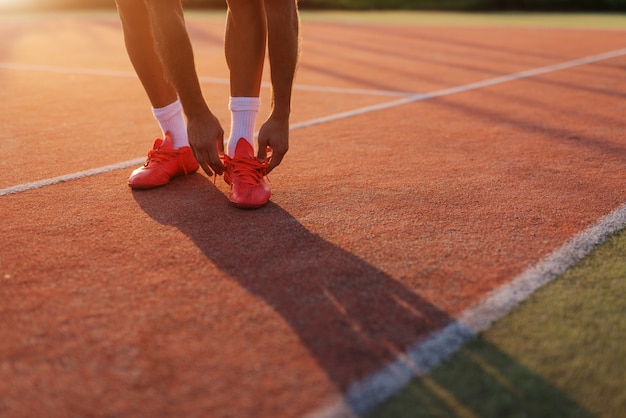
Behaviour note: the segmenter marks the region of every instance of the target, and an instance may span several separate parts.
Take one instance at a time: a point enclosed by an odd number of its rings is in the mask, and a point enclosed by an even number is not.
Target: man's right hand
[[[189,117],[187,121],[187,127],[190,146],[197,161],[200,166],[209,176],[213,176],[213,174],[222,175],[224,171],[224,167],[220,157],[224,152],[224,131],[218,119],[210,112],[206,112],[201,115]]]

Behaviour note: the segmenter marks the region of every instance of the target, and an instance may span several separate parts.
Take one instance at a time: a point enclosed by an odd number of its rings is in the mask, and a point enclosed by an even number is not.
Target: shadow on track
[[[162,224],[176,227],[193,241],[207,259],[241,286],[273,308],[288,324],[319,366],[341,393],[346,393],[352,383],[382,368],[422,337],[452,321],[451,317],[381,270],[308,230],[286,210],[271,202],[262,210],[244,211],[231,207],[223,193],[200,174],[158,189],[132,193],[141,208],[153,219]],[[463,387],[472,387],[484,397],[494,393],[503,394],[504,409],[513,405],[516,412],[525,408],[534,411],[532,404],[526,407],[524,402],[533,397],[549,396],[560,409],[552,412],[579,411],[578,417],[588,417],[587,413],[550,384],[489,345],[490,358],[479,361],[479,354],[470,357],[465,351],[457,361],[475,369],[474,377],[485,384],[440,379],[438,383],[418,378],[403,394],[402,410],[382,409],[382,415],[374,411],[374,416],[403,416],[407,412],[420,410],[420,416],[456,416],[465,409],[477,411],[482,416],[489,416],[480,403],[467,399]],[[533,382],[530,392],[516,389],[515,384],[508,386],[491,376],[495,367],[505,373],[510,369]],[[498,363],[490,367],[483,366],[496,356]],[[450,397],[443,392],[451,393],[458,401],[450,403]]]
[[[191,238],[207,259],[249,292],[259,297],[285,319],[330,379],[342,392],[356,379],[360,379],[391,361],[417,338],[451,321],[447,315],[382,271],[306,229],[300,222],[279,206],[271,202],[261,210],[244,211],[231,207],[223,193],[212,185],[205,176],[195,175],[167,187],[150,191],[134,192],[134,197],[143,210],[159,223],[174,226]]]

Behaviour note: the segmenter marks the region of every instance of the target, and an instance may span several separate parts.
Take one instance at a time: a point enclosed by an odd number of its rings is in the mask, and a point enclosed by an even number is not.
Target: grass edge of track
[[[504,26],[556,28],[573,29],[597,29],[620,30],[626,29],[626,13],[591,13],[557,12],[549,13],[543,12],[480,12],[424,11],[316,11],[306,10],[301,13],[303,20],[353,24],[413,24],[437,26]]]
[[[626,339],[623,302],[626,291],[626,259],[622,258],[626,250],[626,229],[622,229],[602,243],[587,256],[551,283],[539,290],[512,312],[495,323],[475,340],[464,346],[449,360],[438,366],[427,375],[415,379],[367,417],[495,417],[502,418],[519,416],[600,417],[615,418],[626,409],[625,381],[621,372],[626,368],[625,350],[621,342]]]

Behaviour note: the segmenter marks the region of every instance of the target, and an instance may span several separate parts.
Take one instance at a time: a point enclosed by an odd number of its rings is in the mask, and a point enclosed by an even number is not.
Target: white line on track
[[[0,189],[0,196],[8,195],[40,188],[56,184],[80,179],[117,170],[139,165],[147,159],[144,157],[123,162],[113,164],[93,169],[86,170],[78,172],[72,174],[64,175],[48,179],[28,183],[3,189]]]
[[[408,97],[385,103],[374,105],[311,120],[292,125],[291,129],[295,129],[312,126],[372,112],[395,107],[406,104],[475,90],[513,81],[532,77],[601,61],[626,55],[626,48],[597,55],[565,62],[558,64],[515,73],[482,81],[423,94],[414,94]]]
[[[525,271],[506,284],[488,294],[479,302],[462,312],[458,319],[413,345],[397,360],[366,378],[351,385],[344,397],[329,405],[309,415],[309,418],[327,418],[350,417],[364,414],[370,411],[406,385],[415,376],[424,375],[451,356],[466,343],[472,340],[481,332],[487,330],[492,323],[504,316],[544,285],[551,282],[587,255],[608,237],[626,226],[626,203],[603,218]]]
[[[289,129],[294,130],[348,118],[424,100],[466,92],[500,84],[584,65],[626,55],[626,48],[601,54],[520,72],[464,85],[423,94],[412,94],[407,97],[376,105],[369,106],[297,123],[291,125]],[[31,190],[63,182],[69,181],[128,167],[139,162],[143,162],[144,159],[135,159],[129,161],[44,180],[18,185],[0,190],[0,196]],[[107,75],[117,77],[136,76],[132,73],[117,71],[38,66],[26,66],[8,63],[0,63],[0,68],[40,71],[61,72],[73,71],[73,74],[86,74]],[[222,79],[202,78],[211,82],[222,82]],[[313,89],[315,86],[307,86]]]
[[[135,79],[137,77],[134,72],[102,69],[94,69],[78,67],[66,67],[39,65],[22,64],[7,62],[0,62],[0,69],[9,70],[52,73],[57,74],[98,76],[120,78],[131,78]],[[296,84],[293,89],[297,90],[359,95],[398,96],[411,96],[415,94],[414,92],[407,92],[388,90],[345,88],[331,87],[310,85]],[[226,85],[230,84],[228,78],[202,76],[198,79],[203,83]],[[270,87],[271,83],[263,82],[262,87]]]

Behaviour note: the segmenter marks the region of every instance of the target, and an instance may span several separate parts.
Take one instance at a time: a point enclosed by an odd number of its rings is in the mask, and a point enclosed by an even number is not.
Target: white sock
[[[227,155],[234,156],[237,141],[241,138],[245,138],[252,146],[256,156],[257,148],[255,141],[254,134],[256,117],[260,107],[260,97],[230,97],[229,108],[231,111],[231,130],[227,148]]]
[[[153,108],[153,113],[159,124],[162,130],[163,136],[165,138],[165,133],[169,131],[171,135],[174,149],[178,149],[182,147],[189,146],[187,129],[183,113],[183,108],[179,98],[176,101],[162,108]]]

